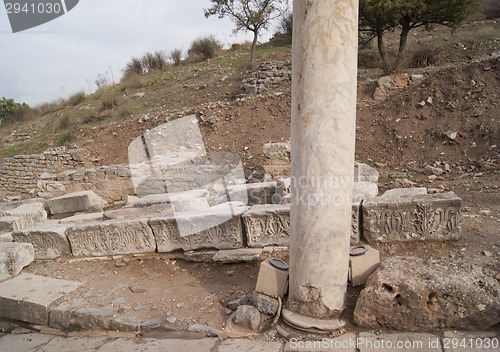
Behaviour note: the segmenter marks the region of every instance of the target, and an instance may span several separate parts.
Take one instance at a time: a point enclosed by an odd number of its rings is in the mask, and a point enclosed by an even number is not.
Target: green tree
[[[4,124],[10,122],[14,120],[16,116],[16,112],[22,109],[27,109],[30,107],[25,103],[17,103],[12,99],[6,99],[4,96],[0,101],[0,124]]]
[[[477,10],[482,0],[360,0],[360,30],[371,32],[378,41],[378,47],[381,58],[384,64],[384,69],[388,72],[394,69],[398,69],[402,62],[407,44],[408,34],[412,29],[424,26],[429,29],[434,24],[438,24],[454,28],[458,26]],[[388,30],[399,26],[401,29],[399,47],[394,68],[389,65],[385,48],[383,34]]]
[[[241,30],[245,31],[249,31],[253,33],[253,40],[251,48],[251,56],[250,63],[253,70],[255,63],[255,55],[258,36],[261,30],[267,29],[273,20],[282,16],[288,9],[288,0],[210,0],[212,6],[204,11],[207,18],[212,15],[216,15],[220,18],[229,17],[235,23],[236,27],[234,31],[236,33]]]

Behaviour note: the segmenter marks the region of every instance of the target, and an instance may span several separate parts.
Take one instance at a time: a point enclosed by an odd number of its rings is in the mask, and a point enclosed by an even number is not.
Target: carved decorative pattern
[[[288,245],[290,232],[290,218],[289,214],[267,213],[269,214],[258,216],[252,215],[243,217],[247,234],[247,239],[250,247],[260,247],[268,245]]]

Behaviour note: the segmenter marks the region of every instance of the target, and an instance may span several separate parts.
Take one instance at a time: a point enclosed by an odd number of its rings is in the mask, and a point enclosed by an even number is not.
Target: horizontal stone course
[[[71,252],[68,240],[66,235],[67,225],[54,225],[51,224],[47,225],[41,225],[17,231],[12,233],[14,242],[30,243],[33,245],[35,252],[35,259],[54,259],[63,256],[71,255]]]

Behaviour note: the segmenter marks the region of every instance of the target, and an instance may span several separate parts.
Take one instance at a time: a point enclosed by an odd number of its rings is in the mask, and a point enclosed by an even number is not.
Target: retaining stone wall
[[[291,81],[292,73],[291,61],[275,61],[273,62],[265,62],[260,65],[258,70],[253,73],[251,77],[243,80],[242,89],[247,95],[262,93],[271,88],[275,85],[282,81]]]

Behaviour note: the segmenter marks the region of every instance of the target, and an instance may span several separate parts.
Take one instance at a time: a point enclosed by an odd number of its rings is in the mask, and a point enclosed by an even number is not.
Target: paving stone
[[[500,332],[496,331],[478,331],[476,332],[445,332],[442,341],[443,348],[444,352],[488,352],[500,350]]]
[[[441,352],[442,350],[439,337],[431,334],[417,333],[395,333],[391,334],[387,333],[377,335],[373,333],[363,332],[359,334],[358,343],[359,352],[378,352],[382,351],[387,352],[399,352],[403,351],[414,352]]]
[[[0,338],[0,350],[7,352],[34,352],[39,351],[39,348],[45,345],[51,341],[55,337],[50,335],[36,334],[31,334],[15,335],[9,334]]]
[[[178,214],[174,217],[158,218],[150,219],[149,224],[153,230],[156,240],[159,252],[169,252],[181,249],[185,251],[200,249],[237,249],[242,247],[243,243],[243,230],[240,215],[249,208],[247,207],[229,208],[214,207],[203,212]]]
[[[58,223],[63,224],[71,223],[69,224],[88,222],[92,222],[99,221],[103,220],[103,214],[105,214],[101,212],[97,212],[98,213],[82,214],[76,215],[65,218],[58,220],[54,220]]]
[[[156,248],[155,240],[153,233],[146,220],[140,219],[132,220],[102,222],[78,224],[68,228],[67,235],[74,256],[99,256],[125,254],[154,252]]]
[[[102,212],[103,209],[108,203],[91,191],[84,191],[75,193],[67,194],[63,196],[52,199],[47,202],[52,215],[61,216],[71,215],[77,212]]]
[[[75,290],[82,285],[81,283],[55,279],[24,273],[16,277],[0,283],[0,316],[3,317],[27,322],[35,324],[48,325],[49,309],[50,305],[58,299]]]
[[[169,203],[172,201],[177,201],[195,199],[203,198],[207,199],[209,196],[208,190],[204,189],[195,189],[189,191],[168,193],[152,194],[136,199],[130,201],[127,206],[130,207],[145,207],[157,204],[165,203]]]
[[[225,339],[220,345],[217,352],[233,352],[237,351],[254,352],[279,352],[282,347],[282,343],[280,342],[254,341],[245,339]]]
[[[85,337],[87,336],[70,337],[54,336],[48,343],[40,347],[36,352],[66,352],[70,351],[73,352],[93,352],[97,350],[111,339],[105,336],[97,337]]]
[[[230,201],[238,201],[242,202],[251,206],[261,204],[272,204],[272,198],[276,191],[276,182],[264,182],[262,183],[253,183],[238,185],[229,186],[223,190],[219,193],[218,198],[224,199],[225,202],[228,196]]]
[[[320,341],[314,341],[310,340],[306,341],[300,341],[296,338],[293,338],[285,344],[284,352],[325,352],[329,351],[336,352],[355,352],[359,351],[356,349],[357,337],[355,333],[348,333],[339,337],[331,339],[332,338],[327,338]]]
[[[0,281],[8,279],[20,273],[23,268],[33,262],[35,257],[35,253],[33,245],[26,243],[0,242]]]
[[[393,197],[378,197],[365,200],[362,207],[363,215],[363,237],[369,243],[400,241],[404,242],[434,240],[456,240],[460,237],[461,229],[461,200],[452,192],[442,194]]]
[[[96,351],[101,352],[117,352],[130,351],[153,352],[175,352],[179,351],[200,352],[204,352],[211,351],[214,347],[217,341],[216,339],[185,340],[177,339],[152,339],[148,338],[126,339],[121,338],[105,344]]]
[[[53,225],[38,225],[38,226],[25,229],[11,233],[15,242],[31,243],[33,245],[35,252],[35,259],[54,259],[63,256],[71,255],[71,252],[68,240],[66,236],[66,231],[68,226],[62,225],[55,226]]]

